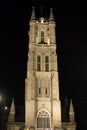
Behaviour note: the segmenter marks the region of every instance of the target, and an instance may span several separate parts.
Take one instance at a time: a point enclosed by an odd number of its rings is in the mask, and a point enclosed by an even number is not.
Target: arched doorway
[[[37,128],[50,128],[50,115],[46,110],[42,110],[38,112],[37,115]]]

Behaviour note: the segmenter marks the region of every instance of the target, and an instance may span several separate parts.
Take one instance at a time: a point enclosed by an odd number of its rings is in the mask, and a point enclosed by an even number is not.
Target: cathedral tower
[[[41,17],[37,20],[35,14],[35,10],[33,6],[33,8],[31,18],[29,25],[30,25],[29,36],[29,50],[28,54],[27,71],[27,75],[25,89],[25,126],[28,128],[38,128],[36,129],[43,128],[56,128],[61,127],[61,105],[59,97],[59,85],[58,70],[56,48],[56,43],[55,24],[52,8],[50,10],[50,15],[48,19]]]
[[[69,107],[68,101],[66,97],[65,105],[62,110],[65,110],[64,113],[64,118],[68,117],[66,116],[65,115],[68,113],[69,120],[61,122],[61,105],[59,93],[59,86],[58,67],[58,61],[56,50],[56,35],[55,28],[56,24],[55,22],[52,7],[50,10],[50,14],[48,19],[43,17],[38,18],[37,20],[35,13],[35,8],[33,7],[30,21],[29,26],[29,33],[28,31],[29,39],[28,53],[27,68],[27,74],[25,82],[25,122],[23,122],[15,120],[15,110],[14,99],[12,102],[8,120],[8,128],[7,130],[53,130],[76,130],[76,126],[74,114],[74,108],[72,102],[70,104],[70,110],[69,108],[66,114],[67,107]]]

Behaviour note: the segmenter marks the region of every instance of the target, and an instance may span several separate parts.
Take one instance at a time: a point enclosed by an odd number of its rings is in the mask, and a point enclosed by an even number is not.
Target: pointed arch
[[[44,31],[41,31],[41,43],[44,43]]]
[[[50,125],[50,121],[51,119],[50,114],[46,109],[42,108],[39,112],[38,110],[37,117],[37,128],[50,128],[51,126]]]

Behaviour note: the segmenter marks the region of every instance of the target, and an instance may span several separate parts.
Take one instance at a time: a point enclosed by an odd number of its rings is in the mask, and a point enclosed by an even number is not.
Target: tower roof
[[[70,104],[70,108],[69,112],[70,122],[75,122],[75,117],[73,104],[71,99]]]
[[[9,114],[8,121],[14,122],[15,118],[15,109],[14,98],[12,98],[12,101]]]
[[[69,113],[74,113],[74,110],[72,100],[70,102],[70,108]]]
[[[32,9],[31,20],[35,20],[36,19],[35,12],[35,7],[33,5]]]
[[[13,113],[15,113],[15,109],[14,98],[12,98],[12,101],[10,109],[10,114]]]
[[[50,8],[50,15],[49,19],[50,21],[54,21],[53,9],[54,8]]]

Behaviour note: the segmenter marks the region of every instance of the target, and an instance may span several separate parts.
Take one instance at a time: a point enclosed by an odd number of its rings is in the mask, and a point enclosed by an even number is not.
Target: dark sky
[[[65,1],[65,2],[61,0],[57,1],[49,0],[45,1],[35,0],[27,0],[23,1],[13,0],[4,0],[0,2],[0,37],[1,35],[0,42],[0,91],[5,93],[7,99],[14,96],[16,100],[17,104],[18,102],[22,103],[24,99],[24,86],[26,74],[27,51],[28,49],[28,39],[29,21],[31,13],[32,7],[34,5],[36,9],[36,11],[37,17],[41,15],[41,4],[42,6],[42,14],[46,17],[50,16],[49,15],[49,8],[53,6],[54,15],[56,23],[57,41],[59,64],[59,71],[60,81],[61,95],[63,95],[65,91],[69,92],[69,94],[73,99],[75,106],[76,113],[76,118],[78,122],[80,121],[83,126],[85,130],[85,127],[87,127],[82,124],[86,124],[87,123],[82,123],[83,121],[87,121],[87,12],[86,3],[78,1],[77,2]]]

